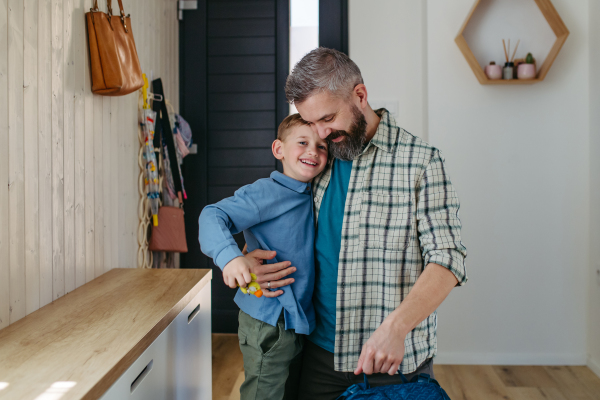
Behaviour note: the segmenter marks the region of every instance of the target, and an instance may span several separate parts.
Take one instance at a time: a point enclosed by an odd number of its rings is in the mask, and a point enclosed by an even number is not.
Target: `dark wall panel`
[[[270,110],[274,111],[276,109],[275,98],[275,92],[271,93],[239,93],[233,94],[229,93],[219,94],[209,94],[209,111],[265,111]]]
[[[348,0],[319,0],[319,45],[323,47],[332,48],[348,54],[349,49],[348,40]]]
[[[274,139],[272,130],[243,130],[221,131],[212,130],[209,140],[209,149],[226,148],[238,148],[261,147],[270,148]]]
[[[267,74],[244,74],[212,75],[208,77],[208,85],[210,93],[237,92],[275,92],[275,75],[271,73]]]
[[[220,56],[218,57],[210,57],[208,63],[208,70],[209,74],[238,74],[261,73],[275,73],[275,56]]]
[[[242,112],[218,112],[209,112],[209,130],[251,129],[275,129],[276,125],[275,118],[275,112],[264,111]]]
[[[258,19],[238,20],[212,20],[208,22],[208,37],[243,37],[250,36],[254,37],[265,36],[273,36],[275,33],[275,18],[256,18]]]
[[[274,167],[275,160],[272,153],[271,149],[251,149],[215,149],[210,151],[209,156],[209,167],[269,167]]]
[[[276,138],[278,123],[289,113],[283,90],[289,67],[289,0],[200,0],[197,11],[185,11],[183,20],[180,24],[180,53],[181,73],[180,86],[182,114],[190,123],[200,153],[185,158],[183,171],[188,197],[185,207],[186,229],[189,252],[181,256],[182,268],[213,268],[212,295],[213,332],[237,332],[237,307],[233,301],[235,290],[226,287],[222,281],[222,271],[200,252],[198,241],[198,217],[203,207],[232,195],[240,187],[266,177],[278,166],[271,152],[271,143]],[[240,248],[244,245],[243,234],[234,236]]]
[[[234,55],[275,55],[275,37],[253,37],[251,38],[214,38],[209,40],[209,56]]]
[[[274,18],[276,12],[275,1],[209,1],[208,6],[208,19],[239,19],[262,18]]]

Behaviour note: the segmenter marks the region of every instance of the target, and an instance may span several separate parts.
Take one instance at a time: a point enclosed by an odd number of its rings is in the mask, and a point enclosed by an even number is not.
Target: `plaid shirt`
[[[335,370],[349,372],[355,369],[363,345],[389,314],[397,308],[410,291],[426,264],[435,263],[447,268],[457,277],[460,286],[467,281],[465,265],[466,249],[460,240],[461,223],[458,216],[459,200],[446,171],[440,151],[397,126],[394,119],[384,108],[376,111],[381,119],[375,135],[362,153],[353,162],[343,219],[341,248],[339,256],[336,309],[335,348]],[[435,311],[406,336],[404,358],[400,368],[402,373],[412,373],[425,360],[434,356],[437,351],[437,316]],[[315,219],[318,224],[318,212],[330,179],[332,162],[314,182]]]

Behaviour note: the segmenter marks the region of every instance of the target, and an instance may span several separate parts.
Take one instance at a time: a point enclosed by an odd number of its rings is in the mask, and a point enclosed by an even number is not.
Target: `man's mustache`
[[[334,131],[329,134],[326,139],[329,143],[330,142],[333,140],[343,136],[349,136],[349,134],[345,131]]]

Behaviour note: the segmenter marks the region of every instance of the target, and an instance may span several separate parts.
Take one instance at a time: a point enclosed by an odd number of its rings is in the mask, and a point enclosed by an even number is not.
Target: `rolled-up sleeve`
[[[260,215],[258,207],[243,187],[232,196],[212,205],[206,206],[203,210],[199,218],[199,240],[202,252],[213,259],[214,263],[222,269],[233,259],[243,255],[233,237],[233,235],[259,223],[260,223]]]
[[[425,266],[431,263],[439,264],[452,272],[458,281],[458,285],[464,285],[468,279],[465,264],[465,260],[467,253],[466,249],[461,240],[461,222],[459,218],[459,200],[448,175],[444,164],[444,160],[439,150],[435,151],[422,176],[417,191],[417,218],[420,246]]]

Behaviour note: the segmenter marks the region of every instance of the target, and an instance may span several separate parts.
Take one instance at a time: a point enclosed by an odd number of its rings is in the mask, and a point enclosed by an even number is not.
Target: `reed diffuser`
[[[520,38],[516,45],[511,58],[509,60],[510,48],[510,39],[508,39],[508,51],[507,48],[506,43],[504,39],[502,39],[503,47],[505,55],[506,62],[503,71],[503,80],[512,80],[514,73],[514,58],[518,47],[520,42]]]

